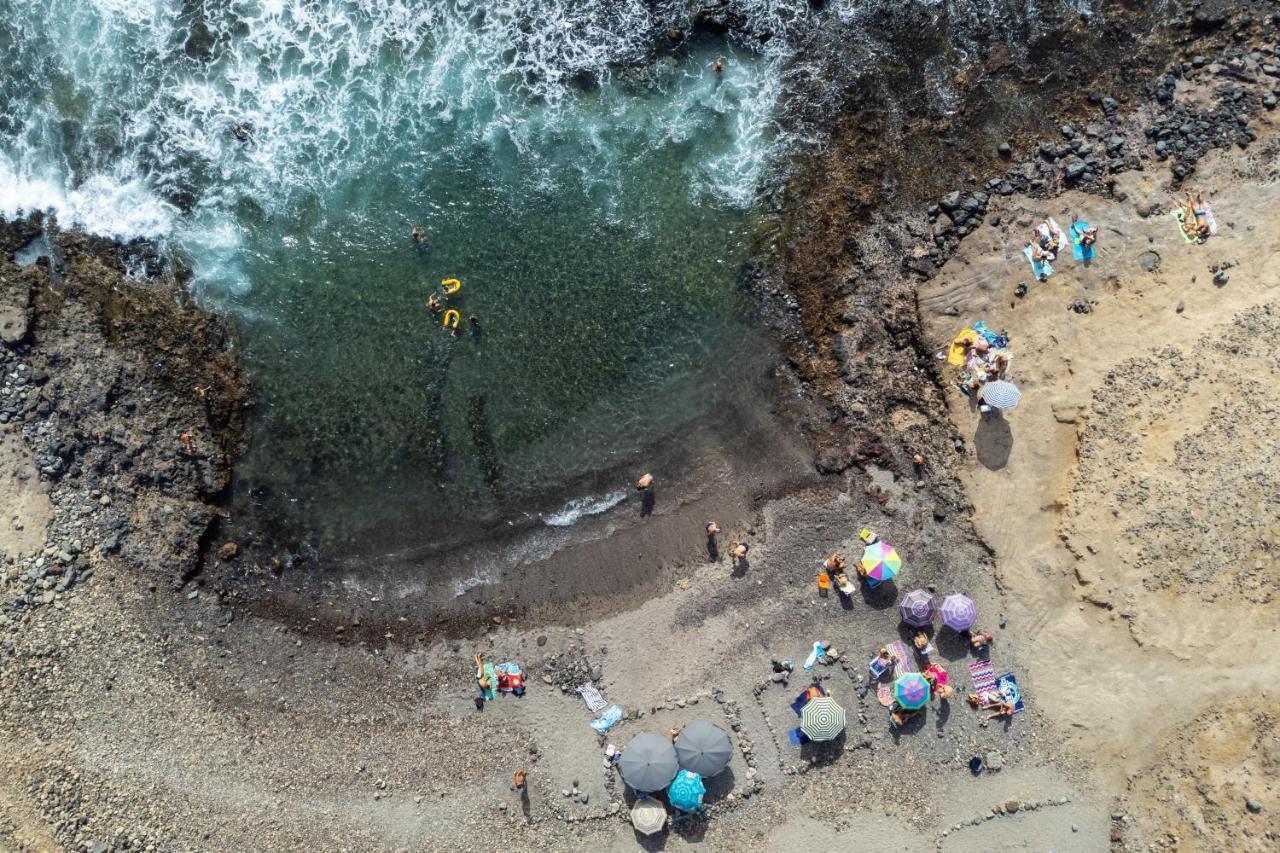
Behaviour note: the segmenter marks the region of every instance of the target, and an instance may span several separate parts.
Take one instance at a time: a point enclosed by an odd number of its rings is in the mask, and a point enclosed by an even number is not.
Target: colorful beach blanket
[[[895,677],[904,673],[915,672],[919,671],[915,661],[914,655],[910,653],[905,643],[901,640],[896,640],[886,646],[891,655],[897,655],[899,659],[894,669]],[[891,681],[880,683],[877,688],[877,700],[885,707],[891,707],[894,701],[893,694],[893,685]]]
[[[581,695],[589,710],[593,712],[599,712],[607,706],[607,702],[599,691],[592,683],[588,682],[576,688],[577,692]]]
[[[494,665],[490,663],[484,663],[483,670],[486,680],[490,686],[487,689],[482,687],[480,688],[485,700],[492,700],[497,698],[497,691],[498,677],[496,669]],[[479,686],[479,679],[476,684]]]
[[[994,689],[996,682],[993,665],[990,660],[982,660],[969,665],[974,687],[974,691],[980,695]]]
[[[995,682],[996,689],[1000,692],[1005,701],[1012,703],[1015,707],[1015,713],[1021,712],[1024,708],[1024,704],[1016,680],[1016,676],[1012,673],[1006,673],[998,678]]]
[[[1076,221],[1069,227],[1074,258],[1078,261],[1092,260],[1095,253],[1095,246],[1083,244],[1082,240],[1084,233],[1089,227],[1088,222]]]
[[[590,726],[599,734],[603,734],[613,725],[621,720],[623,713],[621,708],[616,704],[608,707],[604,714],[590,722]]]

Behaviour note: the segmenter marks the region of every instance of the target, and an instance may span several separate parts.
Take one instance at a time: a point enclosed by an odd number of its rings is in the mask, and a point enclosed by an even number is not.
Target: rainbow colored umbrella
[[[895,548],[881,541],[877,541],[865,548],[860,563],[866,572],[866,576],[874,585],[891,579],[897,575],[901,567],[901,559]]]
[[[930,686],[921,673],[904,673],[897,678],[893,687],[893,696],[897,703],[906,710],[914,710],[923,707],[930,699]]]
[[[976,605],[973,600],[962,594],[954,594],[946,596],[939,610],[943,624],[957,631],[965,631],[972,627],[977,619],[977,612]]]
[[[698,774],[682,768],[668,787],[667,792],[668,801],[673,807],[686,812],[702,809],[703,800],[706,790],[702,777]]]
[[[901,618],[906,624],[918,627],[931,625],[937,613],[935,596],[930,591],[919,589],[907,593],[903,598],[899,606]]]

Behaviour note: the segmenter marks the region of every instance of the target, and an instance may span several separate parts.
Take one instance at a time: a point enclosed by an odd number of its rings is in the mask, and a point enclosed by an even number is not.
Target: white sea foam
[[[598,515],[608,511],[625,499],[626,495],[624,491],[618,490],[602,496],[584,496],[571,499],[558,511],[542,517],[544,524],[554,527],[566,527],[571,526],[584,517]]]
[[[78,187],[69,190],[63,181],[49,175],[24,174],[10,157],[0,151],[0,215],[12,219],[23,213],[56,212],[62,227],[78,226],[89,232],[125,241],[140,237],[157,237],[171,233],[178,210],[156,197],[139,178],[120,178],[106,174],[95,174]]]

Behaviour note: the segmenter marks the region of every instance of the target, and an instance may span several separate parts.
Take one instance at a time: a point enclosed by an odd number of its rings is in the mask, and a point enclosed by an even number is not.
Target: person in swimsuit
[[[1185,196],[1185,201],[1182,206],[1183,214],[1182,226],[1187,235],[1199,241],[1207,239],[1210,235],[1210,225],[1208,219],[1208,215],[1202,193],[1198,193],[1193,204],[1192,193],[1188,190]]]

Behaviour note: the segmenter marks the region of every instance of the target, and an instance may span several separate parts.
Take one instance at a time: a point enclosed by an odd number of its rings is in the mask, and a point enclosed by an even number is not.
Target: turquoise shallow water
[[[600,488],[591,473],[659,455],[765,360],[768,350],[735,279],[748,247],[749,212],[770,152],[780,56],[739,45],[704,45],[655,61],[650,56],[652,14],[643,2],[450,2],[417,7],[393,2],[244,2],[199,9],[179,2],[67,4],[0,0],[0,14],[17,25],[0,38],[7,83],[0,98],[0,211],[49,207],[101,234],[155,237],[191,263],[200,300],[236,319],[255,393],[251,450],[238,469],[242,506],[287,518],[326,538],[397,527],[428,535],[458,517],[551,512],[576,488]],[[452,307],[480,318],[482,333],[450,337],[425,307],[426,296],[446,277],[463,281]],[[425,248],[407,236],[416,222],[430,235]],[[721,53],[730,61],[723,77],[709,69]]]

